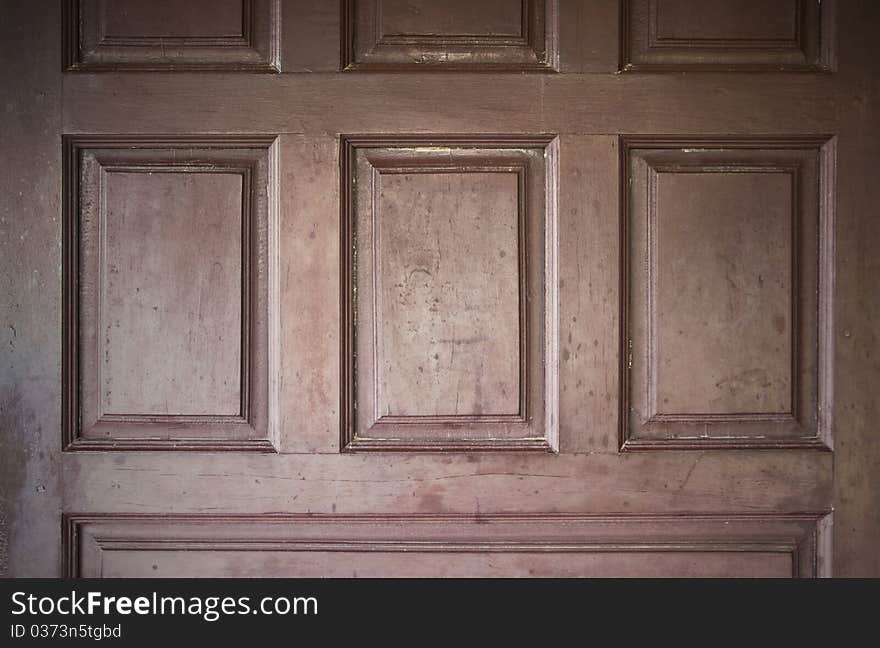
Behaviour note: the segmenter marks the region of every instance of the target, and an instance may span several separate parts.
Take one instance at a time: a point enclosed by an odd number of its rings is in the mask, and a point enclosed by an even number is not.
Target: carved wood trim
[[[556,451],[558,447],[558,379],[557,246],[557,170],[558,142],[553,135],[526,136],[504,135],[473,136],[461,135],[424,136],[418,135],[351,135],[342,137],[340,161],[341,169],[341,268],[340,303],[341,321],[340,445],[343,451],[515,451],[519,450]],[[420,172],[444,172],[480,169],[512,169],[518,173],[520,190],[520,327],[520,411],[514,416],[380,416],[378,412],[373,412],[375,434],[368,437],[356,433],[356,356],[357,322],[354,289],[356,285],[356,245],[354,190],[356,169],[355,157],[359,149],[378,148],[387,149],[420,147],[481,148],[502,150],[508,148],[542,148],[545,152],[543,236],[544,242],[542,274],[544,302],[542,357],[543,363],[543,435],[519,437],[420,439],[395,438],[393,432],[383,439],[381,429],[403,425],[528,424],[533,387],[528,377],[536,360],[531,357],[528,318],[523,309],[525,286],[537,269],[530,271],[526,252],[524,191],[526,168],[488,156],[468,160],[467,164],[448,162],[438,166],[438,160],[425,159],[414,165],[412,161],[398,163],[393,160],[371,161],[381,167],[377,172],[406,172],[415,168]]]
[[[620,4],[620,71],[626,72],[734,71],[751,72],[831,72],[836,71],[836,0],[824,0],[817,5],[806,0],[797,0],[792,37],[763,39],[709,38],[664,38],[658,34],[657,14],[660,0],[622,0]],[[657,54],[668,58],[658,59]]]
[[[510,71],[556,72],[559,68],[558,35],[558,0],[522,0],[522,19],[520,34],[475,35],[471,34],[438,35],[430,34],[385,34],[381,29],[382,0],[343,0],[341,10],[341,67],[343,71],[480,71],[487,72]],[[371,29],[359,29],[358,3],[373,4],[368,9],[373,23]],[[365,43],[366,52],[358,52],[358,39]],[[450,50],[459,55],[450,57]]]
[[[620,451],[724,449],[832,449],[833,385],[833,343],[832,326],[833,300],[836,139],[831,135],[753,136],[726,136],[629,135],[620,137],[620,281],[619,442]],[[702,151],[747,150],[814,151],[818,157],[818,172],[817,275],[817,313],[809,314],[816,318],[816,434],[807,436],[699,436],[656,438],[635,438],[630,433],[632,382],[631,282],[633,270],[630,252],[630,164],[634,149],[657,149]],[[798,388],[799,374],[798,345],[796,341],[792,345],[792,413],[753,414],[654,415],[654,422],[690,422],[706,424],[747,421],[762,424],[787,423],[813,413],[804,412]],[[796,338],[799,318],[809,316],[798,312],[798,245],[792,248],[793,295],[792,306],[792,337]],[[800,169],[779,169],[800,175]],[[797,229],[792,227],[792,239],[797,241]],[[793,201],[792,210],[797,210],[797,201]],[[738,164],[742,169],[754,166]]]
[[[517,514],[352,515],[324,514],[207,515],[185,514],[66,513],[62,519],[63,570],[66,577],[100,576],[100,554],[110,551],[355,552],[501,553],[514,552],[555,553],[610,553],[639,552],[658,553],[778,553],[790,556],[793,578],[828,576],[831,518],[827,512],[785,514],[695,514],[663,515]]]
[[[80,71],[95,72],[132,70],[143,71],[231,71],[280,73],[281,0],[242,0],[242,29],[240,35],[226,36],[206,36],[195,34],[183,37],[147,36],[120,36],[106,33],[107,0],[63,0],[62,25],[63,71]],[[87,8],[96,11],[95,15],[86,12]]]
[[[277,442],[277,386],[274,374],[278,349],[277,248],[278,207],[277,196],[277,145],[275,136],[99,136],[64,136],[63,141],[63,193],[62,444],[65,451],[94,450],[197,450],[273,452]],[[242,298],[241,405],[238,415],[163,415],[103,412],[100,402],[88,422],[83,417],[81,326],[83,316],[80,291],[81,263],[80,217],[81,165],[86,151],[103,151],[96,159],[102,179],[109,170],[194,172],[222,171],[240,174],[243,180],[242,205]],[[256,156],[249,160],[226,159],[230,152],[251,153],[264,159],[266,195],[257,200]],[[197,162],[186,159],[186,152],[170,161],[168,151],[201,150],[202,156]],[[143,155],[137,162],[111,159],[114,152]],[[256,203],[265,203],[264,214],[254,213]],[[101,436],[85,436],[85,425]],[[148,160],[151,152],[159,156],[153,161]]]

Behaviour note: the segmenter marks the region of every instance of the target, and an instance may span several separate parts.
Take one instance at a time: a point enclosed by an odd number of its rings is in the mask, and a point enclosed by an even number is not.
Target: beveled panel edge
[[[778,450],[801,449],[833,451],[834,361],[833,319],[834,305],[837,136],[832,134],[818,134],[778,136],[684,135],[654,135],[627,134],[619,136],[619,252],[620,264],[619,287],[619,379],[618,452],[666,450]],[[638,439],[629,437],[630,368],[631,350],[629,330],[630,310],[629,195],[629,165],[631,150],[640,148],[667,149],[695,148],[751,150],[771,149],[780,150],[815,149],[818,156],[819,185],[818,200],[818,245],[817,402],[817,435],[808,437],[705,437],[657,439]]]
[[[782,553],[791,557],[793,578],[831,577],[833,512],[827,511],[784,513],[650,514],[505,513],[477,514],[324,514],[320,513],[218,514],[63,513],[61,518],[62,574],[68,578],[82,578],[86,541],[94,552],[112,549],[161,551],[166,550],[329,552],[406,552],[417,551],[437,553],[481,552],[501,553],[512,552],[595,553],[622,552],[740,552]],[[155,526],[168,536],[120,535],[117,528],[126,525]],[[494,526],[521,527],[521,531],[496,539],[490,536]],[[105,536],[86,536],[86,525],[103,525],[109,530]],[[360,527],[356,537],[332,532],[334,526]],[[196,525],[201,529],[198,537],[178,531],[177,537],[167,531]],[[481,538],[467,532],[473,528],[490,537]],[[311,527],[312,531],[298,537],[295,532]],[[632,532],[616,534],[630,526]],[[421,527],[421,537],[411,532]],[[664,528],[644,529],[645,524]],[[239,533],[227,532],[237,526]]]
[[[558,0],[544,0],[544,59],[533,63],[440,63],[428,64],[405,62],[397,63],[359,62],[355,52],[356,24],[357,18],[355,4],[356,0],[341,0],[340,63],[340,71],[347,72],[518,72],[560,73],[559,34],[559,19]],[[492,45],[487,43],[485,37],[461,38],[463,44],[470,45],[472,49],[493,49]],[[442,45],[446,39],[439,35],[435,40]],[[531,7],[534,0],[523,0],[524,5]],[[531,47],[531,42],[526,42],[525,48],[537,54]],[[419,40],[426,42],[434,37],[424,37]]]
[[[478,451],[526,451],[559,452],[558,336],[559,332],[557,247],[559,138],[554,134],[519,135],[503,134],[466,135],[396,134],[342,134],[340,138],[340,381],[340,452],[376,451],[397,452]],[[497,149],[520,147],[542,147],[545,151],[544,277],[544,384],[545,436],[532,438],[435,441],[422,441],[357,437],[355,433],[355,334],[354,307],[351,288],[354,280],[353,217],[354,212],[353,189],[356,151],[361,148],[380,147],[413,147],[418,146],[450,146]]]
[[[705,63],[701,64],[687,63],[634,63],[631,59],[630,49],[632,38],[630,32],[630,6],[633,0],[620,0],[619,9],[619,30],[618,74],[649,73],[716,72],[770,73],[798,73],[829,74],[838,71],[837,50],[837,13],[836,0],[820,0],[818,63],[792,64],[754,63]]]
[[[80,49],[82,20],[81,15],[81,0],[62,0],[62,72],[83,72],[90,73],[113,72],[226,72],[281,73],[281,33],[282,29],[281,8],[282,0],[265,0],[270,8],[269,27],[268,57],[258,62],[235,61],[202,63],[194,62],[171,63],[141,62],[96,63],[84,60]],[[218,43],[214,46],[220,50],[231,46]]]
[[[277,452],[279,445],[279,426],[278,367],[280,315],[279,294],[279,148],[277,135],[76,135],[62,135],[62,425],[62,452],[168,450]],[[218,438],[202,437],[171,439],[165,438],[85,438],[81,436],[81,404],[79,378],[79,167],[80,151],[91,148],[130,150],[134,149],[215,148],[219,150],[256,148],[265,150],[267,158],[267,240],[266,277],[267,357],[266,435],[256,438]],[[209,423],[213,420],[231,421],[236,425],[241,418],[233,416],[151,417],[202,420]],[[151,419],[149,415],[131,417],[135,419]],[[250,422],[246,421],[241,426],[251,430]]]

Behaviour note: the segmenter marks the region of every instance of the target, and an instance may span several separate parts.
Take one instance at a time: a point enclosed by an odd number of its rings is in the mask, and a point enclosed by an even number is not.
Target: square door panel
[[[248,140],[160,140],[78,137],[65,139],[67,204],[65,350],[65,441],[68,449],[138,448],[272,449],[270,378],[270,231],[275,221],[270,163],[271,137]]]
[[[625,241],[625,380],[622,441],[624,447],[685,447],[822,446],[828,441],[826,419],[830,405],[827,318],[830,265],[830,220],[828,151],[820,141],[723,141],[627,139],[624,144],[627,195],[624,215]]]
[[[623,0],[623,70],[677,70],[700,69],[749,70],[825,70],[831,68],[833,61],[833,23],[834,1],[795,0],[633,0]]]
[[[520,70],[553,71],[558,68],[556,0],[494,0],[483,2],[464,0],[437,2],[433,0],[345,0],[343,4],[343,70],[397,69],[421,71],[457,70]]]
[[[67,70],[199,70],[277,72],[280,68],[280,0],[189,0],[182,2],[175,0],[65,0],[65,62]]]
[[[546,138],[499,139],[435,138],[345,138],[344,143],[344,249],[349,250],[343,271],[345,324],[342,446],[345,450],[556,449],[555,182],[555,145]]]

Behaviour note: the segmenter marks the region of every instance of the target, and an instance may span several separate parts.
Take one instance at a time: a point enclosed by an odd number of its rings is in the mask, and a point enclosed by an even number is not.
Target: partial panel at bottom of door
[[[66,574],[72,577],[641,577],[817,577],[820,551],[828,526],[822,514],[810,515],[608,516],[549,515],[433,516],[213,516],[68,515],[64,526]]]

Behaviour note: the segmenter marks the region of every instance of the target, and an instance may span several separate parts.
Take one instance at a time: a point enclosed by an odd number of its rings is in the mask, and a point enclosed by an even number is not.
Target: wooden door
[[[880,576],[880,453],[876,442],[878,355],[878,159],[877,4],[868,0],[511,0],[436,2],[430,0],[14,1],[3,2],[2,311],[2,474],[0,566],[14,576]]]

